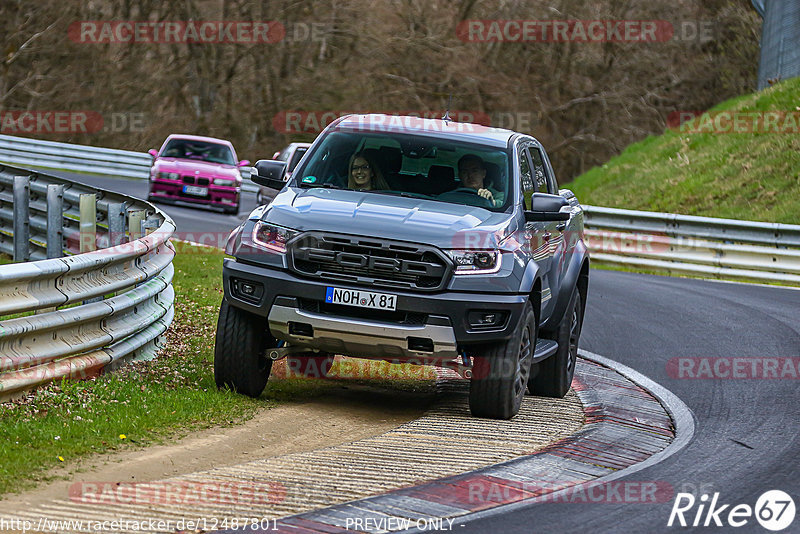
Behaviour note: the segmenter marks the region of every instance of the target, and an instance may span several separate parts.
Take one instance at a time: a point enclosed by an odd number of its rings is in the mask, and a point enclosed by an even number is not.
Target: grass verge
[[[573,190],[582,203],[599,206],[794,224],[800,223],[800,136],[796,133],[686,133],[677,128],[631,145],[621,154],[602,166],[592,169],[565,186]],[[787,119],[796,121],[800,107],[800,78],[793,78],[762,91],[728,100],[713,108],[710,112],[738,112],[740,117],[767,111],[787,112]],[[695,125],[704,125],[702,117]]]
[[[16,401],[0,405],[0,493],[17,492],[53,478],[49,473],[54,466],[64,463],[68,466],[79,458],[93,453],[114,451],[123,447],[140,446],[162,441],[165,437],[185,434],[197,428],[230,424],[247,419],[260,407],[274,404],[269,399],[256,401],[216,390],[211,366],[216,316],[221,295],[221,252],[210,249],[188,249],[175,258],[175,319],[167,337],[167,349],[162,356],[152,361],[134,363],[119,372],[84,381],[63,381],[45,386]]]
[[[82,381],[62,381],[44,386],[16,401],[0,404],[0,495],[23,491],[43,482],[64,476],[64,472],[76,467],[79,459],[132,447],[141,447],[189,434],[194,430],[215,426],[228,426],[246,421],[260,410],[271,408],[280,402],[318,397],[336,388],[363,385],[400,391],[431,392],[434,374],[431,368],[421,371],[410,370],[411,366],[393,366],[383,362],[349,363],[349,359],[337,360],[332,371],[333,380],[282,378],[280,372],[274,372],[263,395],[256,400],[216,389],[213,377],[213,349],[217,316],[222,294],[222,252],[212,248],[194,247],[180,242],[174,263],[175,317],[167,336],[167,348],[156,360],[133,363],[117,372]],[[0,263],[9,263],[8,259],[0,256]]]

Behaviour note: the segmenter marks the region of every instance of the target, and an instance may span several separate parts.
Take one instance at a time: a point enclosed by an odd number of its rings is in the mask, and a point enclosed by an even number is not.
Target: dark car
[[[364,358],[455,367],[470,380],[470,409],[475,416],[508,419],[518,412],[524,393],[561,398],[568,392],[574,372],[588,286],[589,259],[583,236],[583,210],[571,191],[559,190],[546,152],[536,138],[511,131],[449,121],[362,114],[338,119],[323,131],[273,202],[257,209],[230,237],[226,251],[232,257],[224,261],[224,297],[219,316],[215,352],[215,375],[218,387],[229,387],[247,395],[259,396],[269,377],[272,361],[284,357],[305,363],[300,369],[329,369],[334,353]],[[370,171],[383,176],[382,189],[358,190],[347,186],[359,156],[376,167]],[[271,187],[281,186],[287,163],[268,159],[255,164],[254,182]],[[477,172],[494,199],[474,187],[469,172]]]
[[[273,160],[283,161],[287,163],[286,172],[284,176],[286,182],[291,176],[291,174],[311,145],[310,143],[291,143],[286,147],[273,155]],[[275,194],[275,190],[264,186],[260,186],[257,195],[257,201],[259,205],[267,203]]]

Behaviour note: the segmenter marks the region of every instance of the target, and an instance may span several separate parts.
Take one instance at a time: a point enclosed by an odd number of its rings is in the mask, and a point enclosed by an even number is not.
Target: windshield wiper
[[[314,184],[304,183],[300,182],[299,187],[306,188],[323,188],[340,189],[344,189],[343,187],[333,183],[328,183]]]
[[[409,198],[422,199],[432,199],[433,197],[419,193],[413,193],[401,191],[389,191],[373,190],[369,190],[370,193],[387,195],[398,196]]]

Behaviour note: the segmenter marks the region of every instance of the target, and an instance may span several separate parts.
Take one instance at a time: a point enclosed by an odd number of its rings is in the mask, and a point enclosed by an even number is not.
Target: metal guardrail
[[[0,400],[5,400],[21,392],[55,379],[85,377],[116,367],[132,359],[151,358],[161,345],[160,337],[172,321],[174,293],[172,287],[174,247],[168,242],[176,228],[169,217],[149,203],[122,195],[93,189],[38,172],[0,165],[0,250],[13,255],[18,262],[0,266]]]
[[[584,206],[587,245],[595,261],[675,273],[723,278],[778,282],[800,285],[800,225],[779,224],[617,209],[592,206]]]
[[[0,135],[0,161],[13,165],[32,166],[47,169],[55,169],[78,172],[86,172],[148,180],[153,160],[152,156],[147,153],[49,141],[4,135]],[[240,171],[244,179],[242,191],[255,192],[259,187],[249,181],[250,172],[248,167],[243,167]]]
[[[0,135],[0,161],[15,165],[20,165],[80,172],[88,172],[142,179],[148,179],[153,158],[147,153],[87,146],[4,135]]]

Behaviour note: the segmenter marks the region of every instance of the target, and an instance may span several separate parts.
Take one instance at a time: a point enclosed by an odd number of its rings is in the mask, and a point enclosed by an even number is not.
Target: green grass
[[[231,424],[247,419],[259,408],[273,406],[275,401],[263,398],[257,401],[217,390],[213,381],[212,360],[215,322],[221,295],[221,267],[222,253],[211,250],[182,247],[184,251],[175,258],[176,275],[174,280],[176,316],[169,334],[166,354],[152,361],[134,363],[119,372],[84,381],[63,381],[43,387],[16,402],[2,404],[0,415],[0,492],[20,491],[50,478],[49,470],[63,462],[68,465],[91,453],[112,451],[123,447],[147,445],[175,435],[186,434],[197,428]]]
[[[594,168],[565,186],[573,190],[583,204],[611,207],[771,222],[800,223],[800,136],[796,133],[685,133],[676,128],[667,130],[663,135],[650,137],[633,145],[601,167]],[[719,104],[710,111],[762,112],[771,110],[800,113],[800,78],[794,78],[754,94],[742,96]]]
[[[397,392],[432,393],[434,374],[430,368],[422,372],[382,362],[363,362],[355,366],[347,360],[335,362],[331,380],[295,378],[282,379],[277,371],[258,400],[215,389],[213,375],[213,349],[218,310],[222,295],[222,251],[178,243],[174,262],[175,318],[168,333],[166,350],[153,361],[135,362],[117,372],[82,381],[62,381],[44,386],[14,402],[0,404],[0,494],[23,491],[41,482],[54,479],[75,468],[79,459],[124,448],[145,446],[188,434],[197,429],[241,423],[263,409],[268,409],[280,402],[302,400],[322,396],[337,389],[359,386],[379,387]]]

